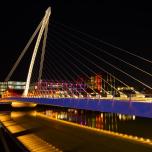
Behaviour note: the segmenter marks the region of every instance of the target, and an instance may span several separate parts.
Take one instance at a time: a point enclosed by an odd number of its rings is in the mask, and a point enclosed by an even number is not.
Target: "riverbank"
[[[4,125],[0,122],[0,139],[1,151],[6,152],[29,152],[14,136],[10,133]]]
[[[129,152],[127,151],[142,152],[151,152],[152,150],[151,145],[127,138],[119,135],[115,133],[116,134],[109,133],[109,131],[104,131],[97,129],[83,126],[82,124],[76,124],[69,122],[57,120],[55,119],[59,117],[63,119],[67,117],[72,118],[71,112],[69,112],[70,115],[66,115],[65,111],[59,111],[58,115],[56,111],[52,112],[51,110],[46,111],[47,115],[42,112],[38,112],[34,111],[13,111],[9,113],[4,116],[1,116],[1,119],[5,125],[12,133],[16,135],[17,139],[21,141],[28,149],[33,148],[41,149],[46,150],[50,148],[55,149],[59,151],[81,151],[85,152],[97,151],[101,151],[105,152],[110,151],[116,152],[120,151]],[[74,109],[74,118],[78,119],[82,117],[76,117],[76,115],[80,113]],[[101,115],[100,113],[100,117],[104,119],[105,114]],[[85,119],[88,119],[84,113]],[[106,122],[107,124],[109,120],[107,118]],[[102,125],[104,121],[100,121]],[[93,123],[96,120],[92,119]],[[98,119],[97,114],[95,117]],[[67,110],[69,111],[73,110],[71,109]],[[83,111],[80,111],[81,115]],[[52,114],[53,118],[50,118]],[[61,110],[65,110],[67,109],[63,109]]]

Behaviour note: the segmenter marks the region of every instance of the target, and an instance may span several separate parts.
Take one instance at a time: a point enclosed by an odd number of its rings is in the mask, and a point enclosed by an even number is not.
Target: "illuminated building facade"
[[[96,76],[91,76],[90,81],[90,83],[91,89],[96,90],[99,94],[101,92],[102,88],[102,76],[100,75],[94,75]]]
[[[97,93],[101,93],[102,87],[102,75],[98,74],[94,75],[93,75],[88,78],[83,76],[79,76],[77,79],[77,83],[79,83],[86,84],[88,89],[91,89],[89,90],[88,91],[88,92],[92,92],[93,90],[97,92]]]
[[[0,82],[0,95],[1,97],[3,93],[9,90],[17,90],[19,93],[20,90],[24,90],[25,88],[25,86],[26,82],[13,81],[10,81],[6,82]]]
[[[53,95],[57,96],[61,96],[76,95],[84,94],[84,93],[86,89],[86,85],[81,83],[77,83],[67,82],[63,81],[65,82],[58,82],[41,80],[41,81],[35,83],[30,86],[29,93],[28,95],[30,96],[37,95],[39,96],[44,95],[55,96]]]

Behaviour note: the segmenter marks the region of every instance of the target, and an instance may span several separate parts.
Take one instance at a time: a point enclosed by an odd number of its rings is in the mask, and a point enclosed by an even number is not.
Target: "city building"
[[[102,89],[102,76],[98,74],[99,75],[91,76],[90,81],[90,85],[91,89],[95,90],[97,93],[100,93]]]
[[[58,96],[66,96],[71,95],[69,96],[84,94],[84,93],[86,89],[86,85],[82,83],[64,82],[66,81],[60,82],[48,81],[44,80],[42,81],[41,79],[41,81],[34,83],[30,85],[29,94],[27,95],[32,96],[37,95],[39,96],[44,95],[55,96],[53,95]]]
[[[7,92],[5,91],[14,92],[15,92],[16,89],[16,92],[22,92],[25,88],[26,82],[14,81],[9,81],[7,82],[0,82],[0,96],[2,96],[4,92],[5,93]]]
[[[93,94],[94,91],[98,93],[101,93],[102,87],[102,75],[100,74],[95,74],[97,75],[93,75],[89,77],[81,76],[78,77],[76,81],[77,83],[86,84],[87,92],[90,93],[92,92]]]

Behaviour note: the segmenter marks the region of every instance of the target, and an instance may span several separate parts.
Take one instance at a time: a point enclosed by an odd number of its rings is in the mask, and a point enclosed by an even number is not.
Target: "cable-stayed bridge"
[[[15,95],[9,90],[3,93],[1,101],[5,100],[14,102],[19,101],[23,103],[48,104],[58,106],[73,108],[92,110],[106,112],[110,112],[134,115],[152,118],[152,96],[144,90],[148,90],[151,94],[152,89],[150,80],[152,76],[151,69],[152,61],[141,56],[128,51],[84,33],[59,23],[49,24],[49,20],[51,13],[51,8],[49,7],[46,11],[45,15],[31,37],[7,76],[5,82],[9,81],[14,72],[34,41],[36,40],[27,76],[25,88],[23,94],[19,96]]]

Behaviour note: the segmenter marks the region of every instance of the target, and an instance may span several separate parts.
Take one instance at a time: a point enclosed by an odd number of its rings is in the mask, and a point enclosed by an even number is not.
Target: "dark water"
[[[100,129],[112,131],[129,135],[152,139],[152,119],[148,118],[144,118],[126,115],[110,113],[105,113],[97,112],[82,110],[71,109],[58,107],[46,106],[38,106],[32,110],[35,111],[36,111],[48,116],[49,117],[62,120],[73,122],[78,124]],[[5,112],[8,111],[10,111],[10,113],[17,110],[17,111],[21,111],[21,109],[15,109],[6,107]],[[0,113],[4,113],[4,109],[2,107],[0,110]],[[22,109],[24,112],[30,109]]]
[[[82,110],[71,109],[54,107],[38,107],[37,111],[42,113],[50,117],[57,119],[59,119],[72,122],[90,127],[95,128],[112,131],[129,135],[131,135],[146,138],[152,139],[152,119],[148,118],[137,117],[133,116],[119,114],[109,113],[105,113],[97,112]]]

